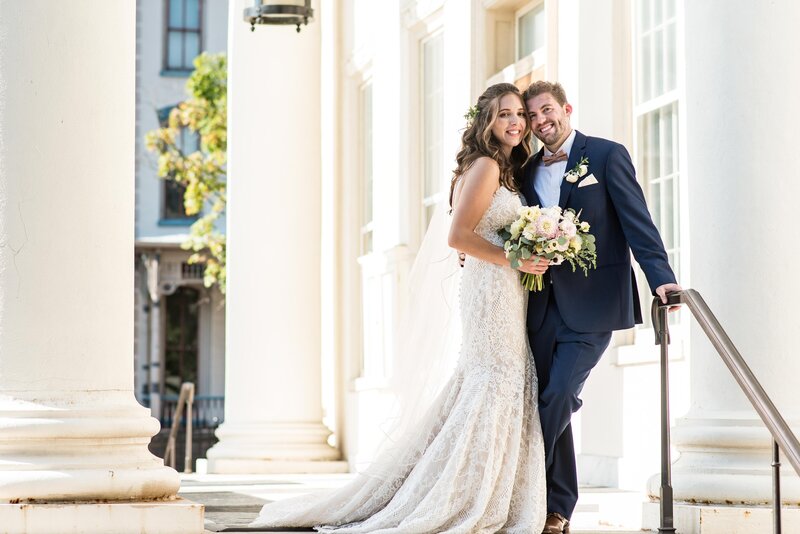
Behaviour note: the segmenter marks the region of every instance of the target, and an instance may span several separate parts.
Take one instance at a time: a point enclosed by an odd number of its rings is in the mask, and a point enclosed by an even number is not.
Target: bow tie
[[[551,155],[552,156],[543,155],[542,162],[545,166],[549,166],[554,163],[562,161],[567,161],[568,157],[566,153],[562,150],[558,150],[555,154]]]

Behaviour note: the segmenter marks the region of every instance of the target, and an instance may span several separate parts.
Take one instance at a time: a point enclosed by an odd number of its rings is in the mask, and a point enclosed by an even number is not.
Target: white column
[[[152,501],[137,507],[135,502],[174,497],[180,483],[176,473],[148,451],[149,438],[159,430],[158,422],[133,397],[133,304],[135,9],[134,2],[62,2],[1,0],[0,5],[0,502],[34,501],[39,504],[0,504],[0,525],[9,532],[52,532],[55,524],[63,532],[164,532],[152,519],[157,513],[166,522],[177,518]],[[190,523],[185,515],[173,532],[202,527],[202,511],[197,510]],[[75,504],[87,500],[122,501],[127,504]],[[63,503],[48,509],[47,501]]]
[[[766,3],[737,2],[735,7],[725,0],[708,0],[704,2],[685,2],[687,123],[690,242],[692,285],[702,294],[786,419],[800,432],[800,360],[797,356],[797,304],[800,300],[797,266],[800,254],[793,244],[800,188],[794,131],[800,119],[800,72],[785,67],[795,63],[800,41],[793,22],[800,19],[800,4],[789,0]],[[703,333],[695,326],[691,334],[691,407],[687,416],[679,421],[672,436],[681,454],[672,471],[676,499],[718,503],[771,502],[770,437]],[[783,500],[795,503],[800,501],[800,481],[784,461]],[[651,493],[657,490],[656,480],[651,481]]]
[[[225,422],[216,432],[221,441],[207,452],[210,472],[314,472],[346,469],[337,450],[327,444],[330,431],[322,424],[321,395],[320,246],[321,226],[320,55],[320,23],[316,19],[298,33],[291,26],[259,26],[253,33],[242,17],[244,8],[252,3],[241,0],[231,2],[229,18],[229,117],[228,282],[226,300],[226,391]]]

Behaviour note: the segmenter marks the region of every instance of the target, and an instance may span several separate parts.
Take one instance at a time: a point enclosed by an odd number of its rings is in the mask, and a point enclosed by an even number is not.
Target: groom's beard
[[[553,123],[552,128],[546,135],[540,135],[537,129],[534,133],[535,137],[541,141],[551,152],[556,152],[563,144],[569,136],[572,130],[569,125],[562,125]]]

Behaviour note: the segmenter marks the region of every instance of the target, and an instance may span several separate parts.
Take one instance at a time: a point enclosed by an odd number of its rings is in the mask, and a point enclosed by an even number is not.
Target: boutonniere
[[[572,169],[565,174],[565,179],[570,183],[575,183],[588,172],[588,167],[589,161],[587,157],[583,156],[573,169]]]

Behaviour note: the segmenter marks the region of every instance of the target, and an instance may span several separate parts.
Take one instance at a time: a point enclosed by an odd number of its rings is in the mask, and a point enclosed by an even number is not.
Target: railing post
[[[184,473],[193,473],[192,456],[193,411],[193,405],[195,389],[194,383],[183,383],[182,388],[187,388],[186,409],[186,429],[185,448],[184,469]]]
[[[656,331],[656,343],[660,345],[661,385],[661,474],[660,497],[660,519],[659,534],[675,533],[673,505],[673,492],[671,484],[671,456],[669,402],[669,382],[668,378],[669,358],[668,348],[669,342],[668,319],[668,307],[660,306],[658,299],[654,299],[651,312],[654,327]]]
[[[187,382],[182,384],[174,413],[165,451],[164,456],[165,465],[169,466],[176,470],[176,440],[181,419],[183,415],[183,408],[185,403],[187,409],[186,442],[186,448],[184,464],[184,468],[186,472],[191,473],[192,421],[192,405],[194,397],[194,384]]]
[[[781,534],[782,529],[781,524],[781,504],[780,481],[780,449],[777,441],[773,439],[773,459],[772,463],[773,471],[773,491],[774,507],[773,514],[774,534]]]

